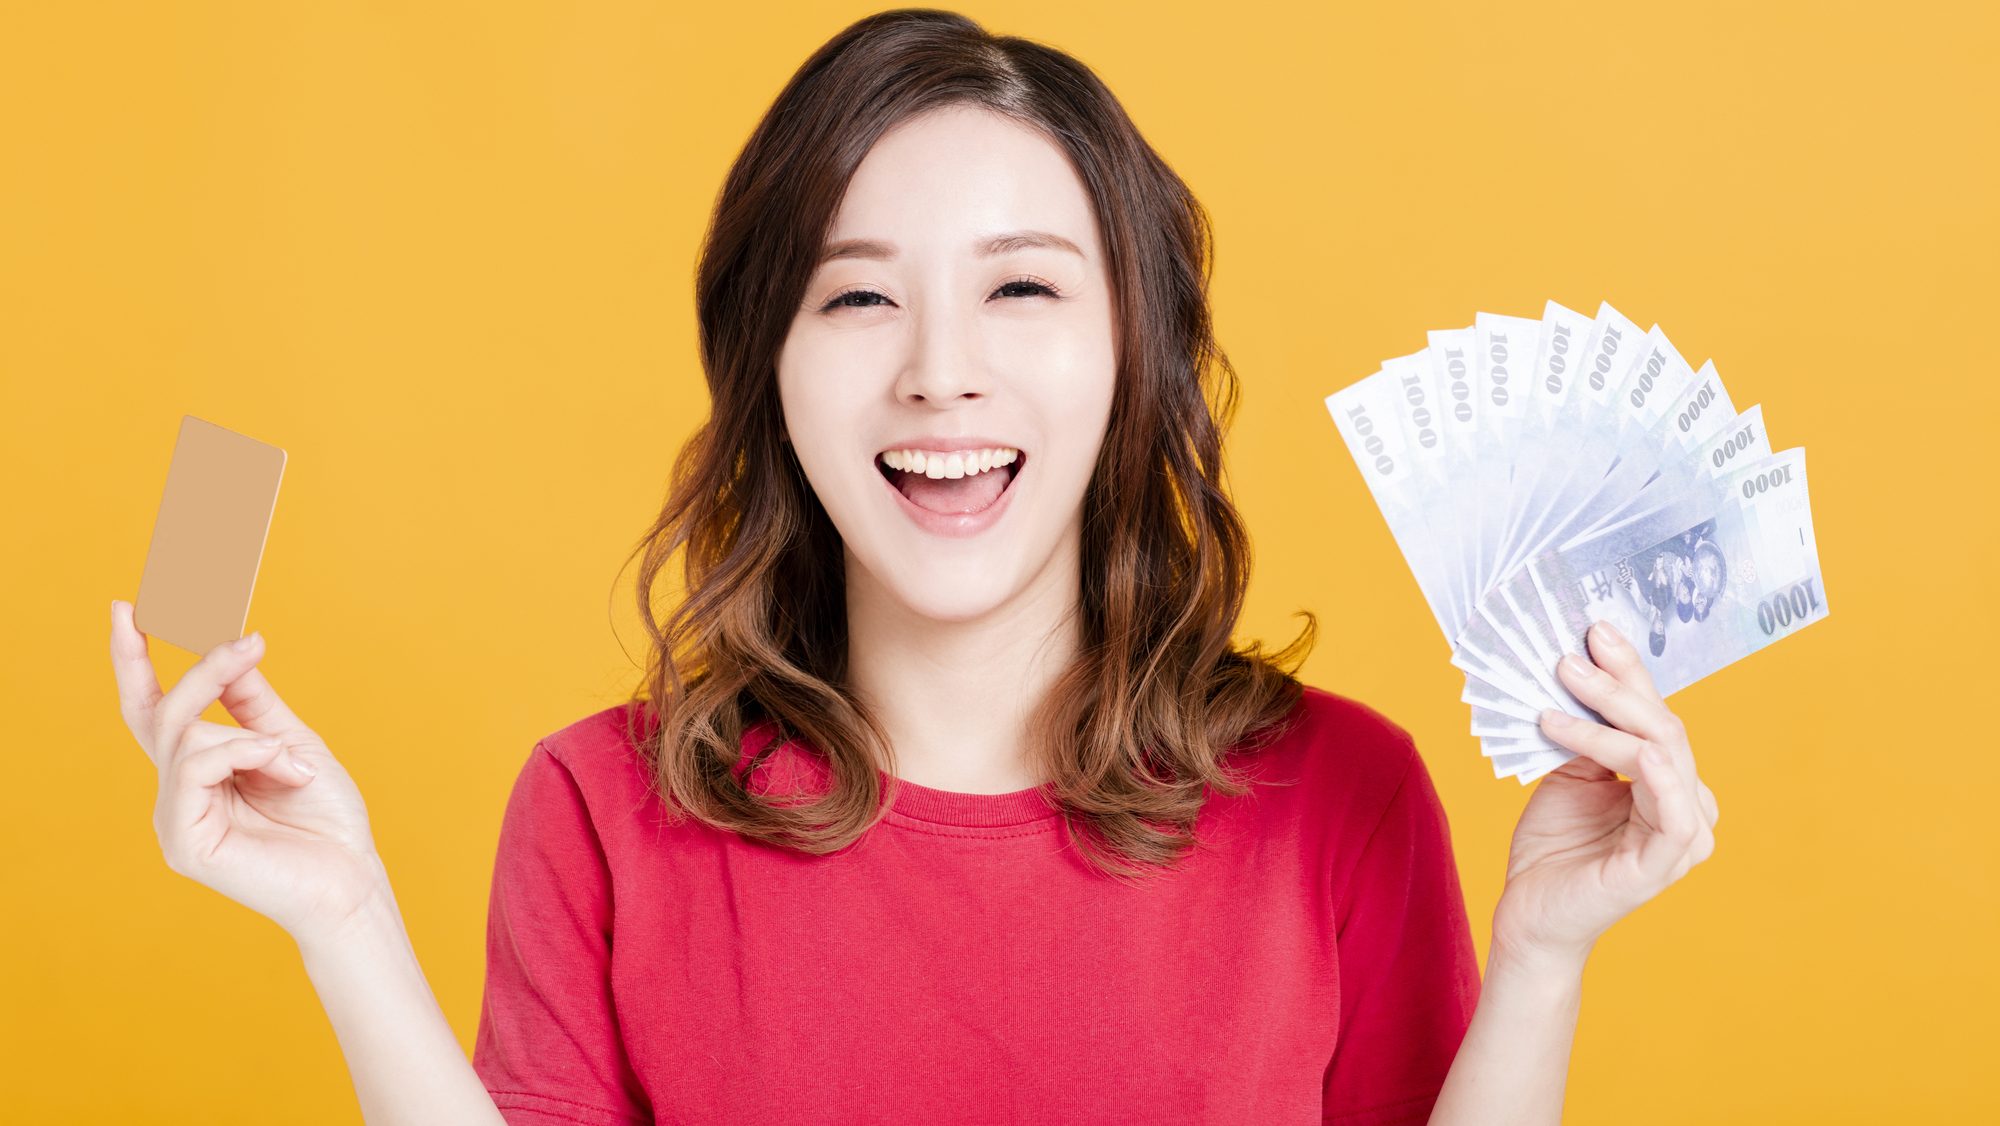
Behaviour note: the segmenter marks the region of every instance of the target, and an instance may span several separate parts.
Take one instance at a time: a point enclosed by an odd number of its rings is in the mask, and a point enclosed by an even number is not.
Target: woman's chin
[[[961,622],[980,619],[1007,603],[1012,591],[998,581],[967,576],[962,578],[932,574],[893,584],[888,592],[919,618],[940,622]]]
[[[1019,592],[1010,572],[989,558],[983,565],[950,567],[927,566],[905,559],[887,567],[867,567],[879,592],[914,617],[940,622],[961,622],[979,619],[1002,607]]]

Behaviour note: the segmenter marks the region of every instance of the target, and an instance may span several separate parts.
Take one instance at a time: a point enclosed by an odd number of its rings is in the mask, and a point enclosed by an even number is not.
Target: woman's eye
[[[865,308],[877,304],[872,299],[888,302],[886,296],[871,290],[854,290],[837,295],[822,306],[821,311],[826,312],[839,308]],[[1016,280],[1004,283],[995,291],[996,295],[1011,296],[1046,296],[1054,298],[1061,296],[1050,286],[1036,281]]]
[[[865,304],[850,303],[851,299],[882,298],[882,294],[864,290],[857,290],[841,294],[832,299],[824,306],[822,311],[829,310],[839,307],[865,307]]]
[[[1017,280],[1004,283],[997,292],[1004,293],[1017,287],[1024,288],[1032,292],[1022,295],[1033,295],[1037,293],[1053,297],[1057,295],[1052,288],[1042,283],[1024,280]]]

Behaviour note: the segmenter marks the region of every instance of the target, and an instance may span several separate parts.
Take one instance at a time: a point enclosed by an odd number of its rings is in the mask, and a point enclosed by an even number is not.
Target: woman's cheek
[[[787,429],[792,435],[792,447],[806,473],[806,480],[832,515],[866,514],[871,491],[878,487],[872,454],[855,437],[875,430],[866,419],[866,407],[855,374],[830,361],[800,370],[811,377],[792,380],[782,390]]]

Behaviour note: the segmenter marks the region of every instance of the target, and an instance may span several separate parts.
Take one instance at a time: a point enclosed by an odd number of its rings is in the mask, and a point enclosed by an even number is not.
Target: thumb
[[[203,655],[157,703],[154,710],[156,741],[163,754],[177,754],[184,735],[206,709],[221,698],[226,687],[255,665],[263,654],[263,640],[258,632],[235,641],[220,643]]]

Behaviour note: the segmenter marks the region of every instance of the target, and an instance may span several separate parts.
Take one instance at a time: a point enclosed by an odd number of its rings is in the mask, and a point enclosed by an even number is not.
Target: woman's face
[[[871,582],[916,614],[936,620],[969,621],[1006,604],[1034,583],[1062,581],[1080,542],[1082,501],[1104,436],[1113,394],[1117,342],[1108,271],[1090,198],[1062,151],[1033,129],[991,112],[957,105],[906,120],[880,138],[855,172],[835,220],[826,257],[810,281],[778,359],[778,381],[787,432],[808,480],[845,542],[850,583]]]

